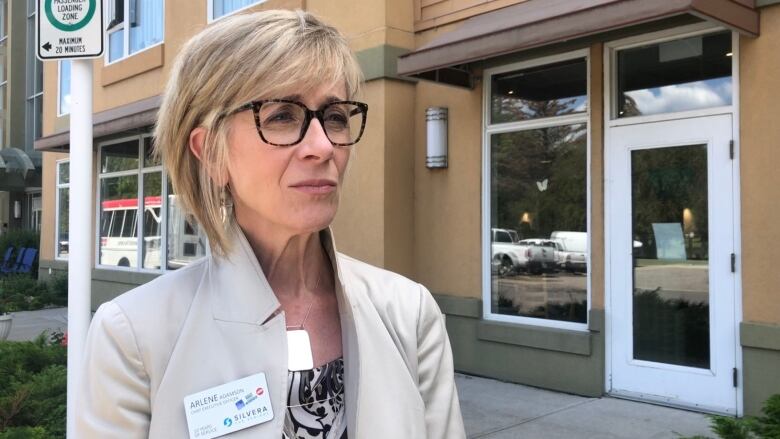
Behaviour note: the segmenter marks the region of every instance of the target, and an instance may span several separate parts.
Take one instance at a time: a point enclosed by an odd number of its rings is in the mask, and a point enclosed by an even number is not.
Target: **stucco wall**
[[[780,241],[780,203],[776,191],[780,184],[780,173],[777,168],[780,161],[780,125],[777,121],[777,112],[780,90],[778,86],[777,73],[780,69],[780,4],[761,9],[761,36],[757,38],[740,38],[740,90],[741,94],[740,125],[742,242],[743,320],[780,324],[780,272],[777,268],[778,260],[776,243]]]
[[[416,87],[415,118],[415,193],[414,205],[415,215],[414,243],[417,279],[436,293],[465,297],[481,298],[481,246],[480,235],[481,213],[481,161],[482,139],[481,128],[482,106],[482,84],[479,80],[473,90],[464,89],[425,82],[418,83]],[[449,168],[430,170],[426,168],[426,136],[425,113],[427,107],[449,107]]]

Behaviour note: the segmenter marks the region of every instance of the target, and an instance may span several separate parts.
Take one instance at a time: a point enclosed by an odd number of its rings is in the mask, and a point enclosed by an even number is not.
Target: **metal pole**
[[[92,111],[93,105],[93,81],[92,60],[74,60],[72,62],[70,126],[70,180],[68,280],[68,329],[67,384],[67,438],[75,438],[75,406],[77,387],[82,371],[83,355],[87,332],[91,319],[91,301],[92,235],[91,231],[92,219],[93,121]]]

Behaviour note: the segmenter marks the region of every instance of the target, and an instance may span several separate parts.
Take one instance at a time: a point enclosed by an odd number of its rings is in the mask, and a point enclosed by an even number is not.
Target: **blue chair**
[[[23,273],[26,274],[31,272],[33,264],[36,258],[38,250],[34,248],[28,248],[24,253],[22,261],[16,268],[15,273],[19,274]]]
[[[14,247],[9,245],[5,252],[2,262],[0,262],[0,269],[4,268],[9,266]]]
[[[8,274],[15,273],[16,271],[22,263],[25,254],[27,250],[26,248],[20,248],[17,253],[16,262],[13,262],[8,265],[0,267],[0,274]]]

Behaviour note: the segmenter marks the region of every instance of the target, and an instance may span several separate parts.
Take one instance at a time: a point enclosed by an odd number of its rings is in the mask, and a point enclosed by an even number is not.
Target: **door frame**
[[[734,238],[734,250],[737,256],[734,290],[735,362],[737,369],[737,399],[736,410],[737,416],[742,416],[744,412],[743,357],[740,342],[740,325],[743,314],[742,297],[741,206],[739,110],[740,106],[739,49],[740,35],[732,30],[732,104],[728,106],[663,114],[633,117],[626,119],[613,119],[614,110],[613,97],[617,93],[615,52],[623,49],[721,31],[729,29],[710,23],[704,22],[626,38],[605,43],[603,48],[604,132],[604,228],[605,250],[604,296],[605,313],[605,391],[608,395],[612,389],[612,345],[614,341],[612,321],[612,294],[611,234],[610,213],[613,207],[608,196],[611,190],[611,179],[610,170],[613,165],[608,153],[610,149],[609,140],[610,136],[609,131],[614,127],[694,117],[724,114],[732,114],[732,129],[734,145],[734,164],[732,168],[732,176],[734,189],[732,215]]]

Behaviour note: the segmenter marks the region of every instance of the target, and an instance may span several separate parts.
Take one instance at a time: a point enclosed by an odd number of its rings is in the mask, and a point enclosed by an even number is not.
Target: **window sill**
[[[93,268],[91,277],[93,281],[103,281],[117,283],[122,283],[134,285],[140,285],[148,282],[158,277],[162,273],[154,273],[138,271],[124,270],[113,270],[109,268]]]
[[[477,338],[481,340],[497,342],[501,343],[569,353],[587,356],[591,356],[591,334],[586,332],[519,324],[514,324],[481,320],[477,326]]]
[[[103,66],[101,70],[101,85],[104,87],[163,66],[164,60],[164,43],[160,43],[147,49],[143,50],[111,64]]]

